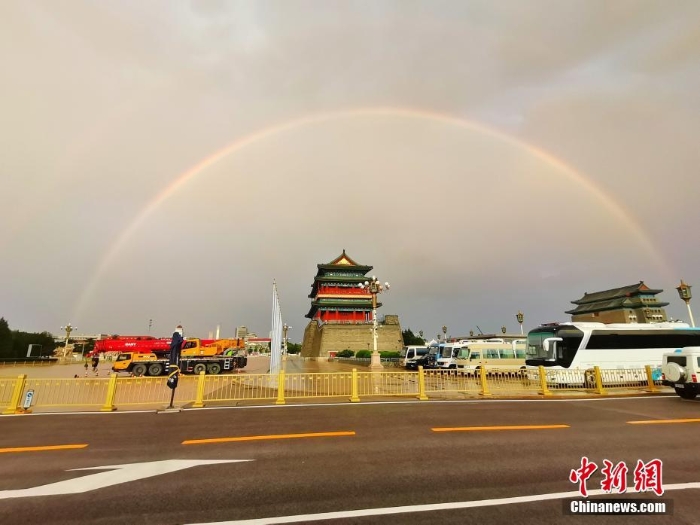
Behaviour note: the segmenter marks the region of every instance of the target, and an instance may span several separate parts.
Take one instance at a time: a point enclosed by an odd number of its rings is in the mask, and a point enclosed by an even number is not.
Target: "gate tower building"
[[[372,297],[367,288],[363,289],[358,286],[370,279],[367,275],[374,267],[358,264],[343,250],[342,254],[327,264],[317,264],[317,270],[309,297],[311,301],[311,306],[306,316],[310,321],[305,329],[301,355],[308,357],[327,357],[346,349],[357,351],[371,349],[372,337]],[[378,350],[398,351],[404,345],[397,315],[385,315],[378,331]],[[381,303],[377,303],[377,307],[382,307]]]

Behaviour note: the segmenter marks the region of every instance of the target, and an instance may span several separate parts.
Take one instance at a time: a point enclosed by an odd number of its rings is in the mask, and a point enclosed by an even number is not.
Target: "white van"
[[[410,345],[412,346],[406,346],[401,350],[402,366],[406,367],[410,363],[414,362],[420,357],[427,355],[429,352],[429,348],[426,346]]]
[[[456,359],[459,354],[461,349],[468,346],[466,343],[448,343],[439,345],[436,358],[436,364],[437,368],[448,369],[457,369]]]
[[[700,347],[687,347],[678,349],[674,352],[664,354],[662,363],[663,383],[664,385],[673,387],[675,391],[681,398],[690,400],[695,399],[700,391]]]

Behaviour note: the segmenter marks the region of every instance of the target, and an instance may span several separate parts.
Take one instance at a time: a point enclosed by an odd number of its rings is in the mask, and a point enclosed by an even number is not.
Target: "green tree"
[[[403,340],[404,345],[408,346],[413,345],[424,345],[425,343],[424,339],[414,334],[410,328],[408,328],[402,332]]]
[[[302,344],[296,343],[287,342],[287,353],[291,355],[292,354],[298,354],[301,352],[301,348]]]
[[[2,317],[0,320],[0,358],[9,358],[14,357],[13,352],[13,339],[11,330],[10,330],[8,322]]]
[[[40,353],[35,349],[32,354],[32,357],[51,355],[55,347],[55,343],[52,335],[47,332],[37,333],[32,333],[13,330],[12,333],[13,353],[13,357],[19,358],[26,357],[27,351],[30,344],[40,345]]]

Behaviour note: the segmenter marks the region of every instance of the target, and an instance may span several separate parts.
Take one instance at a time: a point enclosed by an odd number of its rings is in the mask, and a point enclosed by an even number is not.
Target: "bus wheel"
[[[220,373],[221,371],[221,366],[217,363],[211,363],[207,365],[207,373],[209,374],[216,375]]]
[[[162,374],[163,370],[163,366],[159,363],[154,363],[148,366],[148,375],[153,376],[159,376]]]
[[[207,366],[203,363],[198,363],[194,365],[193,369],[193,373],[198,375],[202,372],[206,372]]]
[[[146,365],[144,364],[137,364],[133,367],[132,372],[136,377],[143,376],[146,374],[147,370]]]

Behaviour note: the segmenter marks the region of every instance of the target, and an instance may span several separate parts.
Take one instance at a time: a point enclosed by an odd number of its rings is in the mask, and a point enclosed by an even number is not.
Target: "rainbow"
[[[105,253],[80,296],[76,305],[72,319],[79,319],[101,278],[130,238],[161,205],[190,181],[220,161],[254,144],[279,134],[300,128],[330,121],[383,116],[407,119],[432,121],[459,128],[477,132],[521,150],[553,167],[561,174],[588,191],[615,217],[629,230],[636,239],[649,253],[660,268],[667,268],[663,258],[655,249],[651,240],[630,212],[620,203],[593,182],[560,159],[545,150],[479,123],[445,114],[421,109],[386,107],[368,107],[348,110],[342,110],[311,115],[287,121],[262,129],[236,140],[205,158],[178,176],[146,205],[127,226]]]

